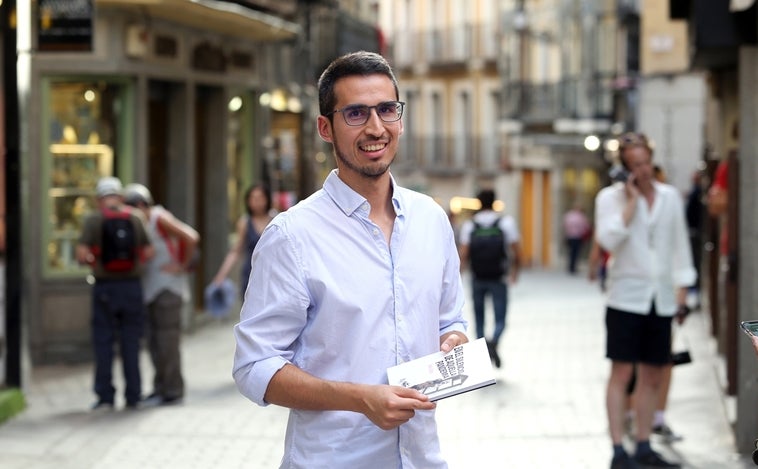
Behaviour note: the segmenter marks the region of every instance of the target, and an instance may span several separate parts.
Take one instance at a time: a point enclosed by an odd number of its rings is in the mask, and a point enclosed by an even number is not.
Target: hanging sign
[[[38,0],[38,50],[43,51],[92,51],[93,20],[93,0]]]

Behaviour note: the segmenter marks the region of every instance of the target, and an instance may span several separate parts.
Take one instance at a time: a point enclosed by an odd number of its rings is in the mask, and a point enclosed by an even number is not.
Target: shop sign
[[[39,18],[38,25],[38,50],[43,51],[92,51],[93,13],[93,0],[38,0],[39,9],[38,14]]]

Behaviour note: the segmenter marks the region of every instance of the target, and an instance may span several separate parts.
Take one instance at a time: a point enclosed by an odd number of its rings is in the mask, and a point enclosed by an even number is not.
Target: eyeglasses
[[[360,104],[345,106],[344,108],[335,110],[324,116],[329,116],[335,113],[342,113],[344,119],[347,125],[352,126],[360,126],[365,124],[368,120],[371,113],[371,109],[375,109],[378,116],[382,121],[388,123],[395,122],[401,119],[403,112],[405,103],[398,101],[388,101],[371,106]]]

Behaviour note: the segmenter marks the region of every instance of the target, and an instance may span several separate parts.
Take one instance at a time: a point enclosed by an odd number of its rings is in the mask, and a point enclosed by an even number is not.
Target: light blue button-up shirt
[[[370,208],[366,199],[341,182],[335,170],[328,176],[322,189],[286,212],[279,214],[266,228],[253,254],[253,268],[241,313],[240,323],[235,327],[236,347],[233,376],[241,393],[259,405],[265,406],[264,395],[272,376],[288,362],[317,377],[328,380],[372,384],[387,384],[386,368],[440,350],[439,336],[450,331],[465,331],[467,324],[462,315],[463,293],[453,232],[445,212],[429,197],[397,186],[393,178],[393,204],[397,214],[389,247],[380,228],[369,219]],[[341,411],[305,411],[292,409],[287,428],[282,468],[447,468],[440,454],[434,411],[418,411],[410,421],[391,431],[382,430],[360,413]]]
[[[643,197],[638,197],[635,213],[628,226],[623,222],[623,211],[627,200],[623,184],[618,183],[600,190],[596,198],[596,237],[600,245],[611,253],[609,264],[609,275],[608,306],[631,313],[648,314],[654,300],[657,316],[672,317],[677,309],[676,289],[693,285],[696,279],[696,272],[693,265],[682,199],[676,188],[670,185],[654,182],[655,197],[651,208]]]

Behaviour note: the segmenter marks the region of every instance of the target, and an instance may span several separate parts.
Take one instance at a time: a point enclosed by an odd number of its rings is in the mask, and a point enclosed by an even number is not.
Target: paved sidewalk
[[[609,367],[604,355],[603,299],[596,284],[558,272],[528,271],[511,290],[508,324],[499,349],[505,363],[498,373],[498,385],[438,402],[438,419],[443,448],[452,469],[487,467],[530,468],[608,468],[611,454],[604,405],[605,383]],[[87,410],[93,401],[91,365],[35,368],[28,381],[28,410],[0,427],[0,467],[11,469],[72,468],[144,469],[159,468],[275,468],[280,461],[287,410],[276,407],[259,408],[239,395],[230,377],[233,350],[232,321],[213,323],[184,338],[183,355],[188,394],[183,405],[129,411],[121,409],[122,401],[115,412],[93,413]],[[715,344],[707,332],[707,316],[699,313],[690,317],[683,328],[694,362],[675,368],[668,410],[668,423],[686,439],[667,447],[654,439],[653,445],[688,468],[717,469],[756,467],[737,455],[721,392],[720,363],[715,354]],[[151,370],[145,355],[143,370]]]

